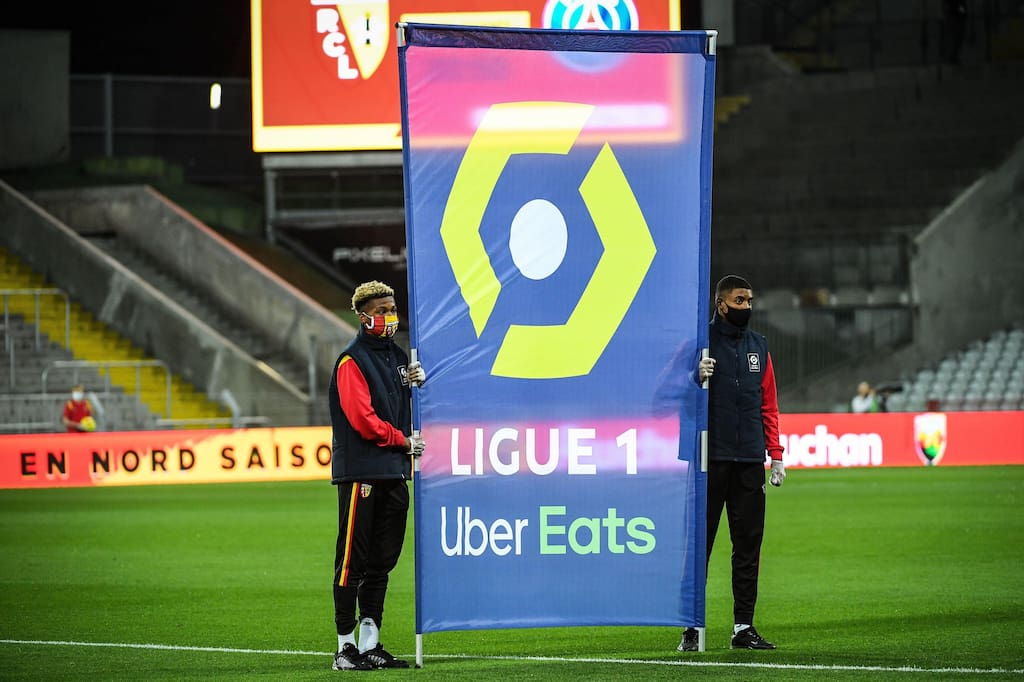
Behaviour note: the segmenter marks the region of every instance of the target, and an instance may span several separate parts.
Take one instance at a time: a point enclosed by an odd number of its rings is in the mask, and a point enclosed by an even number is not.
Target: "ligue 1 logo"
[[[550,379],[587,375],[598,361],[633,302],[658,251],[639,203],[610,145],[605,142],[578,189],[605,249],[566,323],[544,326],[509,324],[491,369],[491,375],[529,379]],[[480,232],[490,198],[511,157],[526,154],[567,155],[596,107],[576,102],[531,101],[494,103],[485,114],[465,152],[447,201],[439,233],[478,339],[491,319],[503,285],[491,263]],[[566,251],[566,223],[558,207],[545,201],[532,201],[523,206],[510,228],[510,248],[530,250],[521,259],[513,252],[513,260],[525,276],[540,280],[557,270]],[[527,224],[548,226],[544,233],[562,233],[558,240],[549,240],[550,250],[538,261],[538,234],[529,231]],[[517,226],[528,232],[517,236]]]
[[[947,440],[947,416],[942,413],[925,413],[914,416],[914,440],[915,450],[925,466],[932,466],[938,464],[945,452]]]

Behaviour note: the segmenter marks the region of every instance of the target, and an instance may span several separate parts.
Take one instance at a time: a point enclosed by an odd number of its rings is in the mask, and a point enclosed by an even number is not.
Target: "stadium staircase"
[[[89,241],[185,307],[194,315],[257,359],[267,364],[295,386],[308,385],[308,368],[267,338],[255,332],[250,327],[235,319],[196,288],[123,238],[111,233],[103,235],[88,235]]]
[[[63,298],[52,296],[39,296],[39,313],[37,318],[34,296],[9,296],[7,309],[31,325],[36,325],[47,339],[61,339],[76,361],[95,363],[95,379],[100,385],[86,386],[90,391],[108,385],[125,394],[137,397],[150,416],[141,420],[137,427],[166,427],[203,428],[220,425],[230,420],[230,415],[225,408],[209,399],[190,384],[174,374],[170,374],[170,399],[168,403],[167,370],[159,366],[129,366],[135,363],[154,362],[142,350],[98,320],[74,301],[69,301],[70,340],[65,333],[65,307]],[[22,290],[49,288],[45,278],[29,268],[8,250],[0,248],[0,288]],[[55,368],[47,376],[47,386],[42,386],[42,372],[34,377],[43,392],[54,390],[63,395],[74,381],[75,374],[81,382],[85,371],[80,368]]]

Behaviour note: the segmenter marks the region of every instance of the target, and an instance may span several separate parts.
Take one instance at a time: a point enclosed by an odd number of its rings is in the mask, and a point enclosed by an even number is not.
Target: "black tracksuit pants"
[[[360,482],[347,482],[337,485],[339,505],[339,531],[337,539],[333,588],[337,634],[351,633],[357,624],[356,611],[357,603],[359,610],[359,620],[370,617],[380,628],[389,573],[397,564],[404,541],[410,499],[407,483],[403,478]]]
[[[734,602],[734,623],[753,625],[758,586],[759,558],[765,522],[765,470],[762,462],[736,462],[711,460],[708,466],[707,491],[707,559],[711,556],[714,541],[724,506],[727,516],[732,548],[732,587]]]

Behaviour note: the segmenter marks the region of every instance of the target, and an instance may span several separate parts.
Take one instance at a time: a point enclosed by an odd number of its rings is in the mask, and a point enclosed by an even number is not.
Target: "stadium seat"
[[[985,393],[982,405],[982,409],[987,410],[999,410],[1004,398],[1004,391],[991,389]]]
[[[837,307],[852,306],[865,306],[869,304],[869,295],[866,288],[858,286],[847,286],[843,287],[838,287],[832,294],[830,298],[830,304]]]
[[[924,398],[919,396],[908,396],[908,398],[904,404],[904,411],[916,412],[923,411],[927,408],[928,401]]]
[[[797,307],[799,303],[799,298],[797,294],[794,290],[787,288],[775,288],[765,290],[759,293],[756,298],[756,304],[758,308],[777,310],[780,309],[792,309]]]
[[[868,298],[870,304],[875,305],[906,305],[909,301],[909,294],[904,287],[889,285],[880,285],[873,288],[869,291]]]
[[[893,394],[887,399],[886,404],[887,411],[892,412],[902,412],[906,399],[904,393],[899,392],[894,394]]]
[[[979,390],[968,390],[961,403],[960,409],[967,411],[976,411],[981,409],[985,395]]]

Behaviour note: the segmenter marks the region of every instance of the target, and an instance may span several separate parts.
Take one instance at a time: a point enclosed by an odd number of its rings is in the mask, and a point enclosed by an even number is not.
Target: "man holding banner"
[[[734,600],[734,629],[731,648],[776,649],[775,645],[763,639],[753,625],[758,583],[759,557],[764,530],[765,506],[764,453],[771,457],[770,483],[780,487],[785,477],[779,435],[776,383],[766,338],[748,329],[753,297],[751,285],[742,277],[728,275],[718,282],[715,293],[716,315],[709,327],[710,357],[702,359],[698,365],[699,382],[709,381],[708,433],[707,534],[706,551],[709,559],[724,506],[727,514],[732,545],[732,584]],[[678,647],[679,651],[697,651],[699,646],[697,629],[687,628]]]
[[[383,648],[379,635],[389,574],[398,562],[404,540],[409,503],[408,481],[411,477],[411,456],[422,455],[425,441],[411,432],[411,385],[423,384],[426,374],[418,362],[410,363],[404,350],[392,341],[399,324],[393,288],[374,280],[358,285],[352,297],[352,309],[359,315],[360,332],[336,361],[328,392],[333,435],[332,482],[338,487],[339,521],[333,588],[338,649],[332,666],[337,670],[368,670],[378,668],[408,668],[408,662],[396,658]],[[356,606],[360,613],[358,644],[356,638]]]

